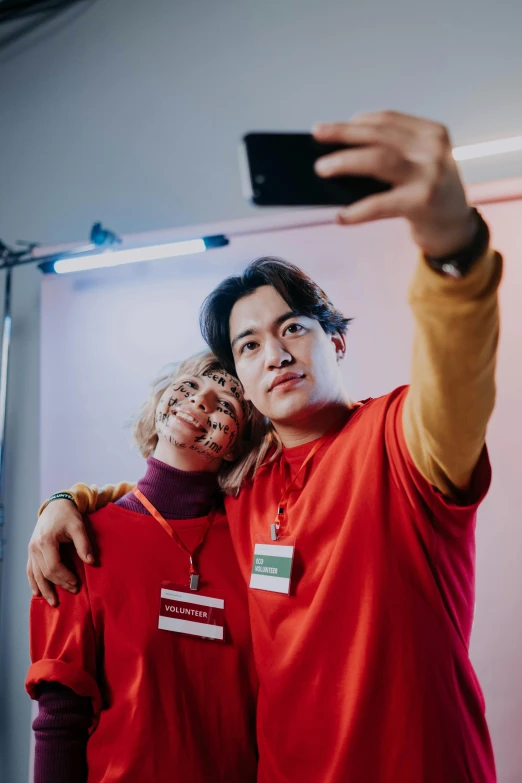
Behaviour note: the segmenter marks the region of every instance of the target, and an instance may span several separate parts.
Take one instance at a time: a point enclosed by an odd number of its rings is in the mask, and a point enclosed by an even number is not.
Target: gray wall
[[[356,5],[345,0],[250,0],[153,0],[97,0],[61,19],[58,24],[0,55],[0,235],[6,242],[20,238],[57,242],[86,239],[91,223],[100,218],[119,233],[133,232],[251,214],[248,206],[242,202],[236,166],[236,140],[247,129],[279,128],[306,129],[314,120],[347,118],[356,111],[390,107],[437,118],[450,126],[456,144],[522,133],[521,95],[522,71],[522,5],[519,0],[422,3],[417,0],[367,0]],[[22,692],[28,662],[26,626],[29,595],[24,573],[26,547],[38,502],[38,303],[39,273],[32,268],[15,272],[13,362],[9,393],[7,520],[8,548],[3,574],[0,625],[0,767],[3,782],[27,781],[30,704]],[[463,170],[468,182],[522,175],[522,155],[510,155],[467,164]]]

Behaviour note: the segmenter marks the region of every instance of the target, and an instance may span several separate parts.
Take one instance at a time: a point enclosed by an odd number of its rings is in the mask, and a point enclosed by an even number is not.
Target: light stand
[[[12,321],[11,312],[12,284],[12,271],[14,267],[34,260],[27,257],[37,245],[28,243],[22,250],[15,251],[8,247],[0,241],[0,269],[6,270],[4,294],[4,302],[0,367],[0,569],[4,559],[5,541],[4,533],[5,527],[5,454],[7,403],[7,392],[9,372],[9,363],[11,344]],[[0,598],[1,596],[1,578],[0,580]]]

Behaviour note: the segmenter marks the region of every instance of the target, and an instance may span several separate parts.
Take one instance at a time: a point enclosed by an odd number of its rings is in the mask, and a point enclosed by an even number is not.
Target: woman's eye
[[[257,343],[253,341],[250,341],[243,345],[241,349],[241,353],[242,353],[246,350],[249,352],[254,350],[257,345]]]
[[[193,381],[187,380],[189,381],[184,381],[183,384],[192,388],[197,389],[198,387],[198,385]]]
[[[228,400],[221,400],[219,401],[222,406],[230,410],[234,410],[233,406],[231,404]]]

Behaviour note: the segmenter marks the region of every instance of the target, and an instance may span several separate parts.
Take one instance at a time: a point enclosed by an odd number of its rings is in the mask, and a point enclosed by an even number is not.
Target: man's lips
[[[304,378],[304,374],[292,373],[285,373],[275,377],[270,386],[268,391],[271,391],[275,388],[279,386],[288,384],[290,382]]]

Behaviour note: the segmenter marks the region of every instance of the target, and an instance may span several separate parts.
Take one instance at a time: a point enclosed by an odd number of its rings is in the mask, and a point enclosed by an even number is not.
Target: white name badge
[[[181,590],[162,587],[161,592],[160,608],[158,629],[220,641],[224,641],[224,600],[216,598],[193,593],[188,593]]]
[[[294,551],[294,546],[274,544],[256,544],[254,550],[254,556],[250,584],[250,588],[285,594],[289,594]]]

